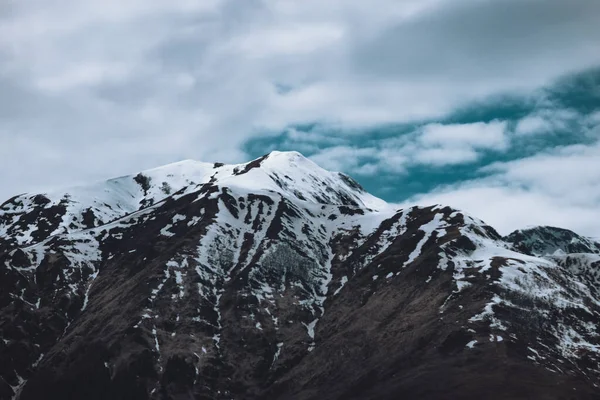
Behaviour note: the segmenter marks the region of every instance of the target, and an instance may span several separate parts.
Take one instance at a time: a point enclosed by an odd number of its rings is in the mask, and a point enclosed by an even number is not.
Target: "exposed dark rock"
[[[162,182],[161,186],[160,188],[162,192],[166,195],[167,195],[171,194],[172,190],[171,186],[167,183],[169,182]]]
[[[488,225],[450,208],[440,206],[371,210],[362,188],[349,177],[314,169],[306,176],[285,165],[285,155],[279,154],[282,172],[269,165],[270,186],[248,190],[247,172],[273,160],[266,156],[245,165],[224,178],[220,163],[200,183],[178,188],[168,181],[169,190],[151,190],[152,173],[140,173],[132,179],[143,189],[125,200],[79,204],[74,192],[71,197],[46,195],[18,196],[0,206],[0,229],[8,233],[0,239],[0,399],[96,399],[321,399],[600,399],[600,249],[591,241],[568,231],[546,227],[516,232],[503,239]],[[112,188],[132,180],[131,176],[109,182]],[[296,152],[292,162],[306,162]]]
[[[259,168],[261,164],[264,160],[268,158],[269,155],[265,155],[261,157],[244,165],[245,166],[239,169],[235,169],[234,172],[235,175],[241,175],[246,173],[255,168]]]
[[[141,173],[140,173],[134,177],[135,182],[139,184],[144,192],[145,196],[150,188],[151,178]]]

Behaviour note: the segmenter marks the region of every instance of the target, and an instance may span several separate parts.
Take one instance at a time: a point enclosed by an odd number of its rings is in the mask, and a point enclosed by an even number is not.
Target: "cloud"
[[[359,175],[372,175],[376,173],[395,174],[404,174],[408,167],[419,165],[438,167],[471,163],[479,159],[483,151],[505,151],[509,145],[505,121],[494,120],[488,123],[450,124],[430,123],[418,128],[414,131],[394,138],[375,141],[370,145],[362,147],[344,144],[330,147],[320,150],[316,147],[304,147],[313,154],[310,158],[324,166]],[[327,145],[330,139],[309,132],[304,139],[311,138],[320,146]],[[298,140],[296,143],[288,143],[288,146],[304,148],[301,137],[297,132],[287,137]]]
[[[248,139],[280,131],[296,124],[317,122],[347,132],[394,123],[439,118],[464,104],[509,91],[531,92],[561,76],[600,64],[600,31],[596,20],[600,7],[596,0],[580,0],[575,4],[557,0],[420,0],[367,2],[354,0],[307,1],[160,0],[149,2],[138,0],[102,1],[35,0],[11,3],[0,9],[0,139],[5,150],[0,169],[5,172],[0,198],[17,192],[122,174],[185,158],[239,162],[249,157],[240,149]],[[365,162],[399,171],[409,162],[469,162],[483,147],[470,141],[463,150],[443,145],[422,146],[422,155],[413,158],[410,154],[380,156]],[[373,172],[375,167],[363,168],[363,172]]]
[[[600,212],[600,143],[590,146],[578,145],[568,146],[523,159],[500,163],[483,168],[481,172],[486,173],[486,177],[442,187],[430,193],[418,195],[407,201],[404,205],[416,203],[423,204],[437,203],[446,204],[462,209],[486,221],[504,234],[516,229],[531,225],[552,225],[568,228],[583,234],[600,238],[600,229],[597,223],[597,217]]]
[[[556,226],[570,229],[578,233],[592,237],[600,238],[600,231],[593,221],[600,211],[598,207],[594,206],[589,207],[572,204],[561,204],[545,194],[517,188],[512,188],[501,186],[489,186],[479,183],[472,186],[463,185],[454,189],[417,197],[408,202],[403,203],[402,207],[414,204],[438,204],[450,205],[480,218],[497,229],[502,234],[507,234],[517,229],[533,226],[545,225]]]
[[[562,109],[548,108],[546,109],[538,110],[534,113],[523,118],[518,121],[514,130],[517,135],[528,135],[549,133],[553,133],[557,131],[568,129],[570,124],[571,124],[583,118],[580,114],[573,110],[567,109]]]
[[[400,148],[360,147],[354,147],[346,145],[340,145],[321,150],[310,156],[313,161],[324,168],[356,175],[369,176],[380,173],[387,174],[404,174],[410,161],[404,149]]]
[[[501,151],[507,149],[509,142],[506,132],[506,122],[494,120],[488,123],[481,122],[466,124],[445,124],[434,123],[425,125],[418,139],[420,147],[414,150],[413,159],[416,163],[429,164],[437,166],[468,163],[478,160],[480,154],[477,150],[488,150]]]
[[[599,57],[591,52],[597,50],[600,31],[592,22],[600,9],[600,5],[594,0],[579,0],[576,6],[557,0],[509,0],[499,1],[483,0],[473,1],[441,2],[431,10],[399,23],[388,25],[371,37],[359,38],[354,52],[355,64],[361,72],[369,76],[384,76],[394,80],[417,79],[436,76],[443,70],[446,78],[442,82],[441,89],[458,85],[462,88],[462,96],[490,91],[534,88],[567,71],[597,65]],[[580,42],[573,46],[570,38],[579,37]]]
[[[423,149],[414,154],[414,160],[422,164],[427,164],[435,166],[454,165],[468,163],[478,160],[478,153],[471,148],[452,148],[429,148]]]
[[[467,124],[451,124],[445,125],[437,123],[428,124],[422,128],[423,132],[420,138],[420,142],[427,146],[454,147],[458,147],[467,146],[480,149],[504,149],[507,145],[507,139],[505,135],[506,123],[496,120],[489,123],[480,122]]]
[[[361,170],[366,171],[362,161],[367,158],[371,158],[377,156],[377,149],[373,148],[356,148],[348,146],[336,146],[324,150],[310,157],[317,164],[326,169],[337,171],[345,171],[349,172]]]
[[[252,58],[271,57],[279,55],[287,56],[288,55],[310,54],[322,48],[326,48],[341,40],[344,34],[343,28],[338,26],[327,24],[300,24],[302,25],[274,27],[267,29],[254,32],[237,40],[234,46],[239,51]]]
[[[73,88],[97,85],[101,83],[117,83],[128,78],[132,71],[128,69],[129,65],[122,65],[111,63],[104,64],[84,63],[72,67],[61,73],[46,77],[40,78],[36,83],[37,87],[47,92],[64,92]]]
[[[526,117],[519,120],[515,128],[515,133],[522,135],[527,135],[531,134],[544,133],[553,130],[553,124],[547,119],[539,115],[532,115]]]
[[[587,116],[585,122],[590,130],[595,131],[593,130],[600,131],[600,120],[600,111],[596,111]]]

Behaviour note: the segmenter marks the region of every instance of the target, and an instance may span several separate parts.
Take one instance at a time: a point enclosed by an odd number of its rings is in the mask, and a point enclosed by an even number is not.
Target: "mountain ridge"
[[[0,370],[0,398],[36,399],[40,398],[139,399],[295,398],[302,399],[373,398],[530,398],[599,398],[600,331],[600,260],[593,242],[577,235],[542,227],[501,237],[492,227],[461,212],[444,206],[414,207],[399,210],[368,194],[348,176],[323,170],[299,154],[275,152],[245,164],[231,165],[187,161],[115,179],[68,194],[20,195],[0,205],[0,356],[9,361]]]

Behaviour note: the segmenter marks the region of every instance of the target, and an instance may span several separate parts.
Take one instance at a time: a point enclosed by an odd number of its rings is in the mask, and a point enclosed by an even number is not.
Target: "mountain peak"
[[[338,205],[379,210],[390,210],[390,205],[366,192],[351,178],[342,174],[325,170],[296,151],[274,151],[251,161],[240,164],[209,163],[188,159],[101,182],[38,194],[26,194],[14,197],[0,207],[0,233],[15,233],[14,237],[19,244],[31,243],[37,239],[25,233],[26,218],[22,215],[40,203],[47,209],[60,211],[51,217],[38,213],[26,221],[28,226],[39,226],[40,221],[54,221],[45,228],[46,233],[37,237],[75,231],[100,225],[156,204],[175,195],[180,196],[198,191],[202,187],[226,188],[241,197],[250,193],[271,196],[279,196],[295,201],[303,201],[324,205]],[[95,218],[81,218],[85,214]]]
[[[277,157],[290,159],[291,160],[295,160],[299,159],[308,160],[303,154],[297,151],[284,151],[274,150],[267,154],[268,158],[277,158]]]
[[[504,238],[509,242],[513,243],[520,251],[537,256],[548,256],[558,254],[585,253],[600,254],[600,244],[592,240],[567,229],[550,226],[536,226],[515,231]]]
[[[546,257],[547,249],[594,250],[573,232],[544,227],[520,231],[504,239],[482,221],[441,205],[397,210],[367,193],[347,175],[324,170],[297,152],[273,152],[250,162],[232,165],[187,160],[100,183],[47,194],[17,196],[0,207],[0,360],[0,399],[32,400],[49,397],[74,400],[209,398],[214,399],[306,399],[375,398],[379,399],[500,398],[532,397],[539,398],[595,398],[599,393],[600,336],[595,328],[600,322],[600,255],[587,253]]]

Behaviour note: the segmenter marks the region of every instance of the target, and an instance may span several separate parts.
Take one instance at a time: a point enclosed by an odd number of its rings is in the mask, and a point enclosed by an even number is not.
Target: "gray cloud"
[[[460,83],[472,82],[509,89],[513,86],[531,88],[570,70],[597,65],[600,60],[600,30],[597,24],[597,17],[600,13],[600,3],[594,0],[578,0],[572,3],[559,0],[481,0],[449,2],[413,19],[388,28],[366,42],[360,42],[354,53],[354,63],[366,74],[385,75],[393,79],[419,78],[443,75],[448,83],[458,79]]]
[[[307,1],[159,0],[149,2],[138,0],[48,0],[5,3],[0,10],[0,168],[3,172],[0,199],[21,192],[126,173],[185,158],[239,162],[246,157],[240,146],[249,138],[286,128],[290,124],[317,121],[347,129],[443,115],[461,104],[507,90],[533,90],[557,77],[600,63],[600,30],[596,20],[600,5],[596,0],[561,1],[557,0],[447,0]]]

